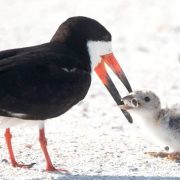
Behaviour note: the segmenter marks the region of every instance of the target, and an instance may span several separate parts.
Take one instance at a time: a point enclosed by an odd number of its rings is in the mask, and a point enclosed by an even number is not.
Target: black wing
[[[173,129],[178,130],[178,128],[180,132],[180,114],[178,115],[175,116],[175,115],[170,116],[169,119],[169,127]]]
[[[0,61],[7,58],[13,57],[17,55],[18,55],[32,51],[34,51],[36,49],[41,49],[45,47],[45,45],[46,47],[48,43],[46,44],[44,44],[36,46],[28,47],[20,48],[12,49],[1,51],[0,52]]]
[[[48,43],[43,45],[27,48],[5,51],[0,52],[0,100],[0,116],[6,116],[17,117],[20,113],[24,119],[45,119],[55,117],[65,112],[75,104],[84,98],[89,88],[91,80],[90,72],[84,70],[80,59],[72,52],[62,45],[62,46],[56,44]]]

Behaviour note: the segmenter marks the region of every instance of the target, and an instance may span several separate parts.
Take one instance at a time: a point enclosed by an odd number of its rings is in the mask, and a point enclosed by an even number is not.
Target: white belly
[[[44,125],[44,121],[42,120],[27,120],[16,118],[6,117],[0,116],[0,128],[10,128],[18,125],[29,126],[39,126],[39,128],[42,128]]]
[[[169,148],[175,151],[180,152],[180,141],[179,143],[180,136],[179,132],[176,131],[169,128],[167,124],[163,122],[163,124],[153,123],[152,124],[148,123],[141,123],[139,124],[147,136],[153,141],[161,146],[169,146]]]

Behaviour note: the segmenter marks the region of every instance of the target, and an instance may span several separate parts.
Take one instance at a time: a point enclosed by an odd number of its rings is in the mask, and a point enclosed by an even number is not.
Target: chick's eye
[[[150,98],[148,97],[146,97],[144,98],[145,102],[149,102],[150,100]]]

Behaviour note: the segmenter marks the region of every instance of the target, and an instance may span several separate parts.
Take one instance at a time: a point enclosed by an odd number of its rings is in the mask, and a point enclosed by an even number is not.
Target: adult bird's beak
[[[110,67],[117,76],[122,82],[126,88],[129,92],[132,92],[132,89],[126,77],[126,76],[123,71],[113,54],[114,53],[112,53],[105,55],[101,56],[101,62],[96,66],[94,70],[96,72],[103,83],[108,90],[111,95],[117,104],[119,106],[123,104],[121,97],[113,82],[112,81],[105,68],[105,63]],[[122,109],[123,114],[124,114],[130,123],[132,123],[132,119],[130,115],[126,110]]]

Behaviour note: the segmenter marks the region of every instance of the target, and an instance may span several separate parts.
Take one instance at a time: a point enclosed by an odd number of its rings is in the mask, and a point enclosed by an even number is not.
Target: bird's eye
[[[150,100],[150,98],[148,97],[146,97],[144,98],[145,102],[149,102]]]

